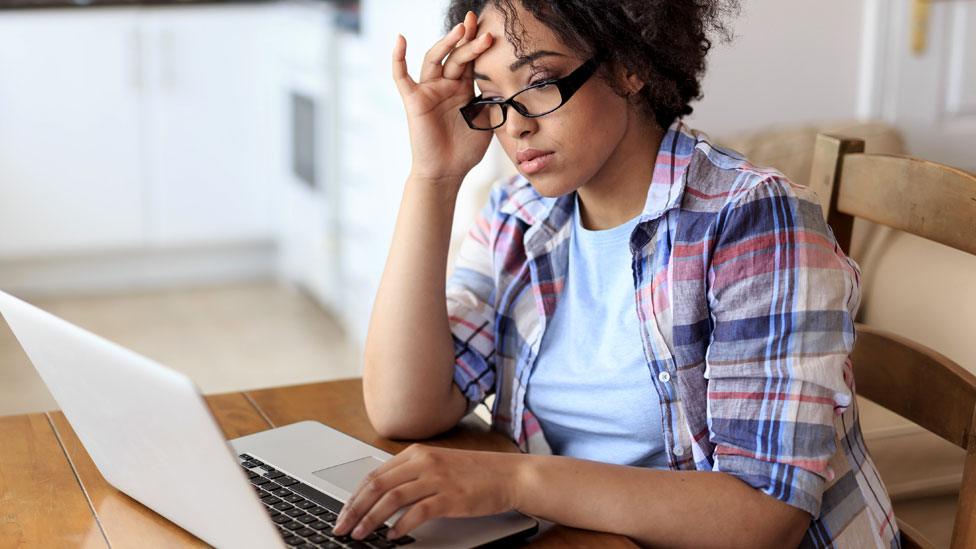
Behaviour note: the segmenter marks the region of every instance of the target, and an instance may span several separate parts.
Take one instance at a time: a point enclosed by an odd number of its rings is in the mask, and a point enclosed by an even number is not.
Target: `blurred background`
[[[389,76],[390,52],[397,32],[408,37],[408,60],[414,75],[424,52],[442,33],[446,0],[268,1],[0,0],[0,288],[190,375],[208,393],[357,376],[371,305],[382,271],[409,162],[409,148],[401,104]],[[817,130],[865,137],[868,151],[906,153],[976,171],[976,1],[868,0],[744,0],[732,44],[716,42],[690,125],[805,184]],[[860,319],[919,340],[976,372],[971,334],[976,323],[976,261],[961,253],[863,223],[856,228],[852,253],[864,269],[865,297]],[[916,428],[864,405],[866,433],[894,496],[924,509],[943,509],[959,479],[958,455],[921,437]],[[0,323],[0,415],[45,410],[56,406],[4,323]],[[466,180],[458,205],[454,239],[462,237],[493,181],[514,169],[495,145]],[[924,465],[905,465],[905,456],[915,454]]]

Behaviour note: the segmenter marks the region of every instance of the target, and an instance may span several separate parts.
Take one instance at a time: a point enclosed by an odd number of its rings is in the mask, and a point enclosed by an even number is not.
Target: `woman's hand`
[[[466,517],[492,515],[515,509],[517,504],[516,471],[521,454],[447,449],[414,444],[367,475],[342,510],[334,530],[337,535],[351,534],[354,539],[362,539],[382,524],[401,508],[408,508],[386,535],[390,539],[403,536],[430,519],[445,517]]]
[[[458,111],[474,96],[473,79],[473,61],[492,45],[492,36],[486,33],[477,38],[477,18],[473,12],[468,12],[463,23],[457,25],[428,51],[424,59],[419,83],[414,81],[408,73],[405,57],[406,41],[402,36],[398,36],[393,55],[393,76],[405,107],[411,143],[414,176],[433,181],[449,180],[458,183],[483,158],[492,137],[492,132],[470,130]]]

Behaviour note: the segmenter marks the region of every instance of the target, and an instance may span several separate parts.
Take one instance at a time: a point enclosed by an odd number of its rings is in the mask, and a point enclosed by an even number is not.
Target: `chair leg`
[[[976,547],[976,410],[974,410],[973,419],[970,426],[967,452],[954,526],[951,547],[956,548],[969,548]]]

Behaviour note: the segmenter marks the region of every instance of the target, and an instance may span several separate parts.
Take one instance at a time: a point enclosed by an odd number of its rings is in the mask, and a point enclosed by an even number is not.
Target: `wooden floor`
[[[36,305],[100,335],[189,375],[207,394],[361,376],[360,353],[344,336],[337,322],[300,291],[270,283],[257,283],[245,285],[110,296],[32,300]],[[57,407],[6,324],[0,319],[0,415],[52,410]],[[961,471],[961,454],[936,441],[893,439],[868,443],[885,479],[909,478],[922,467],[939,476],[949,476],[955,467]],[[911,523],[939,547],[947,547],[955,509],[955,495],[943,495],[896,501],[896,515]],[[884,420],[867,404],[861,421],[866,429]]]
[[[206,394],[361,376],[359,353],[345,337],[338,323],[307,296],[296,290],[271,283],[256,283],[246,285],[125,295],[31,300],[35,305],[97,334],[189,375]],[[57,407],[5,322],[0,318],[0,415],[50,410]]]

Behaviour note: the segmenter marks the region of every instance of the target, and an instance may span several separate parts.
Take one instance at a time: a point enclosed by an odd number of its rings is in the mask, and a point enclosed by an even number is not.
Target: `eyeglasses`
[[[489,131],[501,126],[506,122],[509,105],[524,117],[533,118],[541,117],[558,109],[570,99],[595,72],[600,63],[599,58],[592,58],[565,77],[538,82],[518,92],[507,99],[484,99],[480,96],[476,97],[459,110],[470,129]]]

